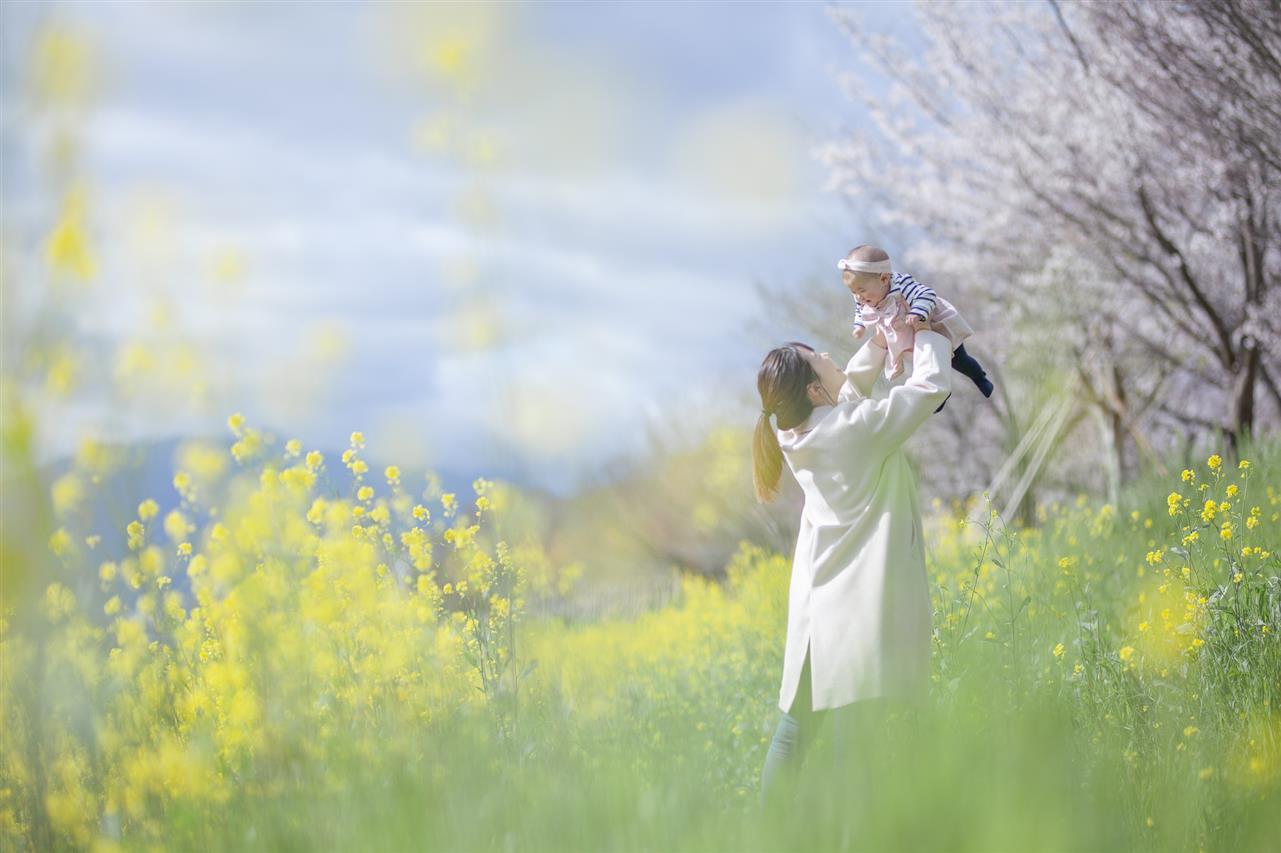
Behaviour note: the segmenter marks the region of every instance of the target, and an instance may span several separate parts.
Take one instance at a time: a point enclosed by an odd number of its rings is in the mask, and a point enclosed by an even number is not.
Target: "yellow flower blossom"
[[[1201,513],[1201,517],[1204,522],[1208,523],[1214,520],[1215,516],[1218,511],[1218,506],[1216,502],[1212,500],[1207,500],[1204,505]]]
[[[1218,470],[1222,464],[1222,460],[1220,456],[1216,454],[1209,456],[1207,462],[1207,466],[1212,470]]]
[[[49,548],[56,556],[64,556],[71,553],[73,546],[72,540],[68,531],[64,528],[59,528],[49,537]]]

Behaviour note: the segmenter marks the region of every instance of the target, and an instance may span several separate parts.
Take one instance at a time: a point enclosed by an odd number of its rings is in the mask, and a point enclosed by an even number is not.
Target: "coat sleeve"
[[[883,368],[884,361],[887,353],[886,349],[869,340],[858,351],[848,362],[845,369],[848,384],[854,388],[858,397],[865,398],[870,397],[875,380]]]
[[[918,331],[915,335],[912,375],[903,385],[893,388],[885,399],[871,400],[853,400],[840,404],[833,413],[837,420],[836,427],[855,443],[855,450],[861,456],[885,456],[897,449],[947,397],[951,390],[950,347],[946,338],[934,331]]]

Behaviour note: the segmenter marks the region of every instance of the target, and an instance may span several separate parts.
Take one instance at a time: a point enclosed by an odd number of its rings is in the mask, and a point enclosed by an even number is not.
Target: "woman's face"
[[[797,348],[818,376],[822,386],[821,390],[812,383],[808,390],[811,401],[816,405],[832,405],[837,399],[841,388],[846,380],[846,376],[826,352],[819,353],[805,348]]]

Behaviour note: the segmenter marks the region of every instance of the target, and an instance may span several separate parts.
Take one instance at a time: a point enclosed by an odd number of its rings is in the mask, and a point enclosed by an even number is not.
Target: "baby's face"
[[[851,294],[861,301],[874,305],[880,302],[888,294],[890,275],[882,273],[856,273],[845,269],[842,273],[842,281]]]

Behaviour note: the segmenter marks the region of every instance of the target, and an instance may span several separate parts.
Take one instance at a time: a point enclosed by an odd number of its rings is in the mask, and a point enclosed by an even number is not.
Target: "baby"
[[[887,379],[893,380],[903,373],[903,357],[912,351],[915,331],[928,323],[951,341],[953,349],[952,367],[971,379],[985,397],[991,397],[993,386],[979,362],[965,351],[963,341],[973,334],[973,330],[954,307],[930,288],[914,280],[910,274],[893,272],[888,254],[878,247],[861,244],[837,263],[846,287],[854,296],[859,310],[852,332],[857,340],[870,333],[878,334],[884,341],[887,352],[885,370]]]

